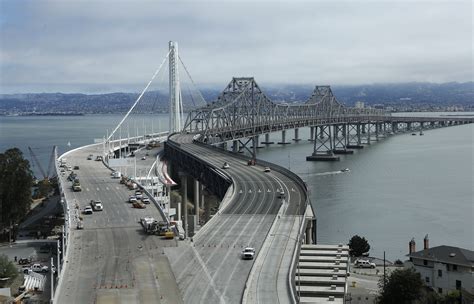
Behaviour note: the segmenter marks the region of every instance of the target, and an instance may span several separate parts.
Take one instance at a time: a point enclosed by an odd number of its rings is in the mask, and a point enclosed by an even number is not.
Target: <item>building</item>
[[[355,104],[355,108],[360,109],[364,108],[365,105],[364,102],[360,101],[357,101]]]
[[[421,276],[425,284],[440,294],[446,294],[451,291],[458,290],[462,290],[467,293],[474,294],[474,251],[469,250],[457,247],[443,245],[431,248],[429,248],[429,240],[427,234],[424,239],[424,248],[420,251],[416,251],[414,238],[409,243],[409,252],[408,256],[410,260],[406,264],[407,267],[413,267]]]
[[[344,299],[347,292],[347,275],[349,271],[349,247],[341,244],[337,245],[307,244],[302,244],[295,275],[296,291],[299,296],[299,303],[344,303]]]

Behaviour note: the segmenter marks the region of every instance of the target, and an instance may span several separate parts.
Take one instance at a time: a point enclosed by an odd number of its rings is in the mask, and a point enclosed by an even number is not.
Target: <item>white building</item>
[[[411,259],[405,265],[414,268],[421,276],[424,283],[440,294],[446,294],[451,291],[463,289],[466,293],[474,294],[474,251],[445,245],[429,248],[429,241],[427,235],[424,240],[424,249],[420,251],[415,251],[415,242],[413,238],[409,245],[410,252],[407,256]]]

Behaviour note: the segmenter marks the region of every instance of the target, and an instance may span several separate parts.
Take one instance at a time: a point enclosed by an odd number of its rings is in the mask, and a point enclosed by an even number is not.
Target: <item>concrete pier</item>
[[[343,149],[334,149],[333,152],[335,154],[353,154],[354,152],[353,150]]]
[[[286,130],[283,130],[282,133],[282,137],[281,142],[278,142],[278,144],[282,144],[282,145],[286,144],[290,144],[290,142],[286,142]]]
[[[261,143],[267,145],[271,144],[275,144],[274,143],[273,141],[270,141],[270,133],[266,133],[268,134],[265,134],[265,141],[264,141]]]
[[[340,157],[339,156],[335,156],[333,153],[323,154],[318,153],[314,153],[311,155],[306,157],[306,160],[309,161],[339,161],[340,159]]]
[[[294,130],[294,137],[293,141],[297,142],[301,140],[299,137],[299,130],[300,129],[296,128]]]
[[[311,127],[310,128],[310,139],[309,137],[308,141],[314,141],[315,135],[315,127],[313,126]]]

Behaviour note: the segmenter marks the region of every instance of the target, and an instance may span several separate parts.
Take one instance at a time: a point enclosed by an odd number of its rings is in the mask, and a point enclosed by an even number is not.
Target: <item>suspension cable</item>
[[[186,66],[183,61],[182,61],[180,56],[178,55],[179,60],[183,66],[194,87],[198,93],[199,97],[200,97],[204,104],[205,106],[207,103],[206,101],[197,87],[190,74],[186,67]]]
[[[117,126],[111,133],[106,140],[107,143],[112,137],[116,131],[120,128],[122,124],[127,118],[132,111],[141,99],[144,94],[155,78],[161,69],[168,58],[171,51],[169,51],[163,60],[161,64],[158,69],[157,69],[148,83],[135,102]]]

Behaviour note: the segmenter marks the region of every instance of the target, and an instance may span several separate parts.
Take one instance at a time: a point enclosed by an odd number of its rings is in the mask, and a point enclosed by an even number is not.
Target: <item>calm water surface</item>
[[[309,135],[308,129],[300,130],[302,141],[284,146],[274,145],[258,151],[258,157],[284,166],[299,174],[308,183],[312,203],[318,219],[318,241],[326,243],[346,243],[353,234],[364,236],[370,241],[372,255],[381,256],[385,250],[389,259],[404,258],[410,238],[415,237],[418,250],[422,245],[422,238],[429,233],[431,246],[446,244],[474,250],[473,138],[474,134],[474,125],[459,126],[426,131],[424,136],[399,135],[388,138],[347,156],[341,156],[341,162],[307,162],[304,158],[312,153],[312,144],[306,140]],[[29,145],[34,149],[46,168],[51,147],[58,144],[60,153],[84,145],[93,143],[94,138],[101,138],[121,120],[120,115],[88,115],[84,116],[18,117],[0,117],[0,151],[15,146],[26,152]],[[149,132],[152,128],[151,117],[140,120],[123,129],[123,136],[144,130],[144,124]],[[167,115],[157,115],[153,121],[153,131],[165,130],[168,125]],[[339,169],[350,168],[350,173],[338,173]],[[271,135],[276,143],[280,135],[276,133]],[[292,138],[292,132],[288,131],[287,138]]]

